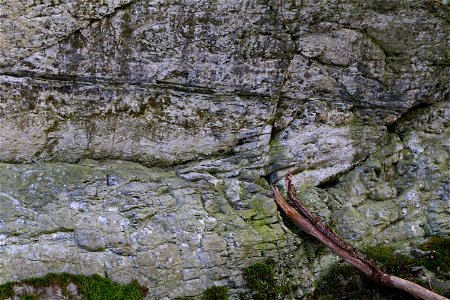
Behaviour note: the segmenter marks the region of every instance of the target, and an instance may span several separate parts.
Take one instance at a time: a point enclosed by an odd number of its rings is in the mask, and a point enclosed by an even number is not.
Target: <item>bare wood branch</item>
[[[363,273],[374,280],[383,284],[400,289],[407,292],[416,297],[428,300],[450,300],[410,281],[385,273],[369,261],[357,253],[353,247],[347,242],[340,238],[337,234],[333,232],[331,228],[325,224],[316,216],[311,213],[297,196],[294,186],[292,184],[292,177],[290,173],[286,178],[286,188],[288,196],[298,210],[295,209],[288,204],[276,187],[272,186],[275,201],[280,208],[285,214],[295,225],[327,246],[331,251],[340,256],[346,261],[356,267]]]
[[[356,254],[356,252],[353,247],[353,246],[348,243],[335,234],[330,227],[325,224],[316,216],[311,213],[297,196],[296,191],[292,183],[292,175],[288,174],[285,181],[286,189],[288,193],[289,198],[304,217],[308,219],[317,228],[325,235],[335,242],[337,245],[343,249]]]

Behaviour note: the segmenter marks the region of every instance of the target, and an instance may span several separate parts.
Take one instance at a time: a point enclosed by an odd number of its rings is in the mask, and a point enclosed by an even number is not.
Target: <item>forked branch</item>
[[[394,287],[407,292],[416,297],[428,300],[450,300],[425,288],[410,281],[385,273],[369,261],[357,253],[353,247],[334,233],[330,227],[325,224],[316,216],[311,213],[297,196],[294,186],[292,184],[292,177],[290,173],[285,179],[287,193],[289,198],[297,209],[295,209],[288,204],[276,187],[272,186],[276,203],[285,214],[295,225],[327,246],[331,251],[340,256],[346,261],[356,267],[367,276],[378,282],[382,283],[388,286]]]

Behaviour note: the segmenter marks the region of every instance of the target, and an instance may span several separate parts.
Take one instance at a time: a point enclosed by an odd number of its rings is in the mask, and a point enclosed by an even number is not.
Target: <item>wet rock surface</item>
[[[403,243],[429,235],[450,235],[449,162],[449,9],[436,1],[397,2],[321,1],[10,1],[0,2],[0,283],[53,272],[96,273],[124,283],[134,278],[150,288],[149,299],[170,299],[181,296],[196,296],[212,285],[228,285],[233,298],[243,291],[242,270],[251,263],[271,257],[283,266],[297,299],[313,291],[315,277],[334,262],[322,248],[294,229],[278,213],[267,183],[276,184],[289,172],[294,172],[294,181],[305,204],[335,228],[338,233],[357,245]]]

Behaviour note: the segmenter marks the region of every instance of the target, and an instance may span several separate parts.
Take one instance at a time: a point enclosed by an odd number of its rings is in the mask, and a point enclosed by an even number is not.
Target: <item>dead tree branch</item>
[[[448,299],[410,281],[385,273],[369,261],[357,253],[354,248],[350,244],[343,240],[316,216],[311,213],[297,196],[294,186],[292,184],[292,177],[290,173],[285,179],[287,193],[289,198],[297,209],[295,209],[288,204],[276,187],[272,186],[276,203],[285,214],[295,225],[327,246],[331,251],[340,256],[346,261],[357,268],[367,276],[378,282],[382,283],[388,286],[394,287],[407,292],[416,297],[428,300],[448,300]]]

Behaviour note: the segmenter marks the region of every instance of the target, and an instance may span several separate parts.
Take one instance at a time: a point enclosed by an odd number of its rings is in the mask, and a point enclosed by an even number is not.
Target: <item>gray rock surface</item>
[[[312,291],[315,279],[334,259],[306,236],[294,231],[277,211],[267,183],[276,184],[291,171],[302,198],[311,209],[334,227],[341,235],[358,245],[408,242],[429,235],[450,235],[449,163],[450,19],[449,9],[437,1],[230,1],[64,1],[27,1],[5,0],[0,7],[0,283],[53,272],[98,273],[124,283],[134,278],[151,289],[148,299],[170,299],[181,296],[198,296],[211,285],[228,285],[234,300],[243,289],[242,270],[251,263],[272,257],[283,267],[293,289],[293,297],[302,298]]]
[[[106,161],[102,163],[86,159],[77,164],[47,163],[39,164],[1,165],[2,209],[0,215],[1,223],[1,281],[20,279],[56,271],[88,274],[97,273],[120,282],[127,282],[132,278],[136,278],[151,289],[150,299],[165,296],[197,295],[213,284],[228,285],[235,288],[242,287],[242,275],[239,270],[247,266],[249,262],[268,257],[294,256],[292,260],[303,266],[308,260],[302,256],[301,239],[291,234],[289,230],[280,223],[275,204],[268,196],[268,190],[250,182],[238,181],[237,188],[248,206],[234,209],[234,203],[224,195],[224,186],[229,185],[227,180],[222,180],[215,185],[207,182],[189,182],[179,177],[172,171],[160,169],[149,169],[135,163],[120,161]],[[303,269],[303,277],[312,276]],[[292,268],[293,275],[300,272]],[[297,283],[303,284],[300,277]]]
[[[449,164],[449,154],[448,125],[440,126],[449,122],[449,103],[442,103],[431,107],[418,109],[410,112],[397,122],[389,135],[388,143],[372,155],[361,165],[339,179],[339,183],[326,189],[337,203],[333,211],[333,220],[337,226],[337,230],[348,239],[374,244],[398,242],[430,235],[446,236],[450,235],[449,226],[449,207],[448,186],[450,181]]]

